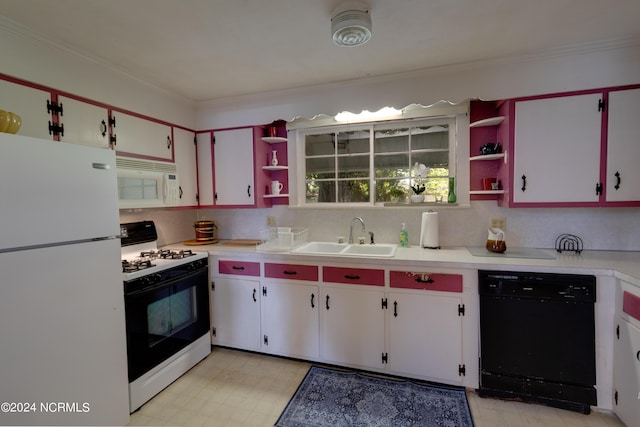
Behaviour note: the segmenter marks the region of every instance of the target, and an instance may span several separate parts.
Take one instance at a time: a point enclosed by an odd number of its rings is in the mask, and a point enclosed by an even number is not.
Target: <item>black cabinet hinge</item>
[[[619,391],[615,390],[614,397],[615,404],[618,405],[618,392]]]
[[[604,112],[606,108],[606,101],[603,99],[599,99],[598,102],[598,111],[600,112]]]
[[[386,298],[382,298],[381,303],[381,308],[383,309],[387,309],[388,307],[388,300]]]
[[[198,146],[197,145],[197,138],[194,134],[194,138],[193,141],[194,145]]]
[[[62,103],[58,103],[48,101],[47,99],[47,112],[49,113],[53,113],[57,115],[63,115],[63,107]]]
[[[109,138],[111,146],[116,146],[117,138],[115,134],[111,134]]]
[[[212,330],[212,335],[215,336],[216,336],[217,331],[215,327],[214,327],[210,330]]]
[[[59,125],[50,121],[48,122],[48,126],[49,134],[52,135],[59,135],[64,136],[64,125],[62,124]]]
[[[111,116],[108,118],[109,126],[112,127],[116,127],[116,120],[115,116]]]
[[[268,336],[266,335],[264,335],[263,338],[264,345],[268,345],[267,346],[269,345],[268,339]]]
[[[267,288],[263,286],[262,290],[262,294],[263,296],[267,296]]]
[[[197,192],[195,195],[195,199],[198,203],[199,201],[199,195]]]
[[[458,307],[458,315],[460,316],[464,316],[465,314],[465,305],[463,304],[459,304]]]
[[[216,191],[214,194],[214,200],[216,200],[217,202],[218,196]]]
[[[382,353],[381,356],[381,360],[383,364],[388,363],[388,353]]]
[[[211,284],[211,290],[214,291],[215,291],[215,282],[212,281]]]
[[[601,183],[597,183],[596,186],[596,195],[602,195],[603,193],[603,184]]]
[[[464,364],[460,364],[458,368],[458,372],[459,376],[465,376],[466,374],[466,366]]]
[[[616,328],[616,336],[619,341],[620,338],[620,325],[617,325]]]

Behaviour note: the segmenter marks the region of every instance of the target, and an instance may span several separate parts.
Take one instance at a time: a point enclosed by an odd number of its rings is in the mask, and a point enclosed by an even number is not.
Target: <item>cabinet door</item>
[[[275,354],[307,359],[317,360],[319,356],[319,316],[318,305],[319,301],[318,286],[297,284],[282,282],[270,282],[263,286],[262,304],[263,332],[267,339],[262,341],[264,351]]]
[[[514,203],[547,203],[598,202],[599,197],[596,193],[596,186],[599,182],[602,113],[598,111],[598,103],[601,98],[601,94],[588,94],[564,97],[540,99],[516,102],[515,113],[514,168],[513,199]]]
[[[0,80],[0,109],[18,114],[22,120],[22,124],[18,132],[19,135],[52,140],[52,135],[49,134],[48,125],[52,118],[51,114],[47,112],[47,101],[52,98],[49,92],[44,91],[4,80]]]
[[[213,162],[212,137],[211,133],[200,133],[196,135],[197,155],[197,170],[199,194],[199,206],[210,206],[214,204],[213,167]]]
[[[376,290],[366,289],[360,286],[350,287],[327,287],[322,289],[320,302],[322,333],[321,340],[322,358],[325,362],[334,364],[368,368],[383,369],[382,355],[384,351],[384,311],[382,307],[384,292]]]
[[[462,317],[458,315],[458,306],[461,302],[460,296],[421,295],[413,293],[401,293],[393,292],[388,294],[388,324],[389,344],[388,351],[389,369],[400,375],[425,379],[451,384],[462,383],[462,378],[458,372],[459,365],[462,364]]]
[[[180,182],[180,199],[179,206],[197,206],[198,202],[197,193],[197,177],[196,156],[195,133],[174,127],[174,147],[175,161]]]
[[[253,129],[249,128],[238,129],[214,132],[214,172],[215,204],[219,206],[244,206],[253,206],[255,199],[254,176]]]
[[[116,142],[115,149],[122,154],[133,154],[152,158],[173,161],[173,145],[171,127],[164,124],[141,118],[124,113],[114,111],[112,114],[115,119],[115,127],[111,130],[116,137]]]
[[[77,144],[105,148],[109,148],[108,119],[108,112],[106,108],[62,96],[59,96],[57,101],[63,105],[63,114],[59,116],[59,120],[64,126],[64,133],[60,138],[61,141]]]
[[[255,351],[261,350],[260,309],[260,282],[255,280],[223,278],[214,278],[214,284],[212,292],[212,323],[215,331],[213,335],[213,344]]]
[[[619,417],[629,426],[637,426],[640,419],[640,330],[626,321],[618,317],[618,327],[614,344],[614,410]]]
[[[640,157],[640,89],[614,91],[609,93],[608,120],[607,155],[606,201],[640,201],[640,169],[637,164]]]

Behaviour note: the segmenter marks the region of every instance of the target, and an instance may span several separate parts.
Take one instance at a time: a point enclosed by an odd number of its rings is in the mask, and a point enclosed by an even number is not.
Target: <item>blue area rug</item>
[[[436,386],[407,381],[376,377],[355,372],[340,371],[312,366],[296,392],[279,418],[275,425],[279,427],[330,426],[425,426],[473,427],[473,423],[469,406],[464,389],[444,386]]]

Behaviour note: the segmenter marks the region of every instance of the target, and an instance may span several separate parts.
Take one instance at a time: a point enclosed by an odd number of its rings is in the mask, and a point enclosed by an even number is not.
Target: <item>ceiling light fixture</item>
[[[371,38],[372,34],[371,30],[372,26],[370,13],[366,6],[360,2],[345,2],[336,9],[332,15],[331,26],[333,42],[339,46],[343,46],[352,47],[361,45],[367,42]]]

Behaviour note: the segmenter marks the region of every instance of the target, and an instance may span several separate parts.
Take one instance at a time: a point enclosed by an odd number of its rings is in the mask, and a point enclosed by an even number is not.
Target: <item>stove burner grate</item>
[[[132,261],[126,260],[122,260],[122,265],[123,273],[129,273],[142,270],[156,266],[152,264],[151,259],[146,259],[144,260],[136,260]]]

